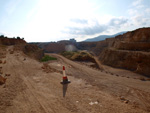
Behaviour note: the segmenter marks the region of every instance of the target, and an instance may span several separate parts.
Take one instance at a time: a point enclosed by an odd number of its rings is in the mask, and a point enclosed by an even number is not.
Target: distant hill
[[[116,34],[112,35],[102,35],[92,38],[87,39],[83,42],[93,42],[105,40],[107,38],[111,38],[116,36],[121,35],[127,32],[128,31],[123,31],[125,32],[120,32]]]

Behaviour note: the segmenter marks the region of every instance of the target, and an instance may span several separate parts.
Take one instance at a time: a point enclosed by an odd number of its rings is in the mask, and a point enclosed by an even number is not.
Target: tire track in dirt
[[[29,73],[32,72],[28,69],[30,68],[26,68],[28,67],[24,66],[24,62],[19,59],[17,60],[20,60],[21,65],[20,69],[17,69],[21,71],[23,70],[23,72],[18,72],[22,75],[19,76],[24,80],[24,82],[27,86],[28,89],[30,93],[30,96],[31,94],[33,99],[34,97],[34,102],[35,100],[37,104],[38,103],[40,109],[41,109],[40,113],[42,110],[42,113],[47,113],[51,112],[56,113],[51,109],[44,108],[46,107],[44,106],[43,105],[42,101],[41,101],[38,99],[33,91],[35,90],[35,87],[33,86],[31,80],[30,82],[30,77],[28,80],[27,76],[33,76]]]
[[[7,55],[7,60],[8,62],[6,67],[5,68],[5,72],[11,72],[12,75],[10,76],[15,80],[10,82],[14,82],[13,83],[11,87],[11,89],[9,89],[10,94],[8,95],[13,95],[17,96],[20,95],[21,92],[23,98],[24,98],[25,101],[26,99],[29,100],[25,90],[29,89],[27,90],[29,90],[30,97],[35,98],[33,99],[35,103],[38,103],[38,101],[36,97],[36,96],[33,95],[32,91],[29,86],[30,86],[29,83],[22,74],[21,70],[22,72],[22,70],[25,71],[23,67],[23,63],[18,56],[17,58],[12,54],[11,56],[8,52]],[[10,108],[5,111],[6,112],[12,111],[17,112],[23,112],[20,110],[24,110],[22,109],[17,109],[17,110],[13,107],[8,107]],[[45,110],[41,104],[42,103],[39,103],[37,108],[42,110],[40,111],[43,113],[47,113],[49,112],[45,112]],[[24,88],[25,86],[26,88],[17,91],[16,87],[22,88],[22,84]],[[13,105],[14,102],[13,101],[14,97],[12,97],[11,105]],[[29,106],[27,102],[26,105],[23,106]],[[9,50],[13,48],[11,47],[9,47]],[[18,80],[17,82],[15,81]],[[15,107],[17,107],[16,105]],[[31,111],[33,111],[32,109]]]
[[[48,73],[44,72],[41,68],[43,64],[32,59],[20,53],[17,56],[15,51],[14,54],[9,54],[7,57],[7,64],[4,71],[9,71],[12,75],[13,79],[20,80],[16,83],[12,82],[15,87],[17,86],[20,90],[15,92],[16,96],[12,98],[11,106],[6,108],[6,113],[14,112],[17,113],[23,112],[32,113],[63,113],[61,112],[70,113],[72,112],[77,113],[96,113],[100,112],[104,113],[109,113],[113,111],[117,113],[124,112],[147,112],[139,108],[132,108],[131,104],[126,104],[118,99],[111,94],[117,91],[116,93],[120,93],[119,90],[123,94],[124,92],[129,91],[128,83],[121,84],[124,80],[126,81],[129,79],[123,79],[116,77],[110,78],[110,75],[105,73],[76,63],[66,59],[58,55],[53,55],[58,57],[58,61],[48,62],[48,64],[51,68],[56,69]],[[63,97],[63,88],[60,83],[62,76],[60,73],[62,64],[66,66],[68,76],[72,83],[68,85],[67,93],[65,97]],[[8,83],[12,81],[9,79]],[[125,88],[123,91],[121,88]],[[58,62],[59,64],[61,66],[58,66]],[[26,60],[23,58],[26,57]]]
[[[67,59],[59,55],[55,54],[49,54],[60,59],[67,64],[72,66],[75,70],[80,70],[79,73],[80,75],[82,74],[83,76],[79,76],[74,73],[73,75],[78,78],[81,78],[86,80],[86,81],[94,86],[98,86],[100,89],[101,90],[110,94],[118,98],[125,96],[125,98],[130,100],[129,103],[131,106],[135,106],[135,105],[139,108],[141,108],[149,112],[150,105],[149,96],[150,92],[150,88],[148,87],[150,83],[148,81],[144,83],[144,81],[141,81],[137,79],[136,80],[131,78],[127,78],[115,76],[110,76],[110,73],[106,73],[98,71],[97,70],[93,71],[88,67],[83,66],[79,66],[79,64],[75,63],[74,62]],[[87,70],[92,73],[91,74],[85,71]],[[134,94],[132,93],[131,92],[131,91],[135,93]],[[96,72],[97,74],[97,75],[95,74]],[[86,76],[87,78],[87,79],[85,78]],[[75,71],[77,72],[79,71]],[[137,104],[138,102],[138,106]],[[143,102],[143,106],[142,104]],[[103,75],[100,75],[101,74]],[[100,76],[97,76],[98,75]],[[100,81],[101,80],[103,81]],[[143,96],[144,95],[146,96]]]

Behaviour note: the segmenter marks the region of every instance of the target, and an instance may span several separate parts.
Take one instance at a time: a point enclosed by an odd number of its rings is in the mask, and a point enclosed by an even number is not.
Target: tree
[[[20,39],[19,35],[17,38],[18,39]]]
[[[0,38],[4,38],[4,35],[1,35]]]

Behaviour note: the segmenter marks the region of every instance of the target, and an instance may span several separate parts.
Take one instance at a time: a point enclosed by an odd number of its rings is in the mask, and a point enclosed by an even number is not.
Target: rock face
[[[17,50],[21,50],[22,51],[26,54],[38,60],[40,60],[44,55],[44,51],[37,46],[38,45],[27,44],[25,40],[21,39],[9,38],[0,37],[0,45],[6,45],[7,46],[14,45],[14,48]]]
[[[99,53],[99,60],[101,60],[101,62],[107,65],[108,65],[119,68],[124,68],[150,77],[150,28],[143,28],[130,32],[128,32],[123,35],[118,36],[114,38],[105,40],[107,43],[107,47],[103,49],[100,52],[96,51],[95,52]]]
[[[27,44],[25,43],[27,42],[22,39],[7,38],[4,38],[0,37],[0,44],[5,45],[12,45],[23,44]]]
[[[80,42],[74,43],[67,41],[55,42],[43,44],[40,44],[40,48],[41,47],[47,52],[53,52],[58,53],[64,51],[65,51],[65,46],[71,44],[75,46],[76,46],[77,49],[82,50],[87,50],[95,54],[103,64],[109,65],[114,67],[127,69],[150,77],[150,33],[150,28],[141,28],[136,30],[128,32],[122,35],[117,36],[113,38],[108,38],[103,41],[95,42]]]
[[[150,42],[150,28],[141,28],[130,32],[128,32],[121,36],[115,37],[117,39],[118,38],[124,40],[122,41],[131,42]]]
[[[45,46],[44,48],[45,52],[46,52],[55,53],[53,52],[58,53],[64,51],[65,51],[65,43],[57,43],[53,42],[55,43],[50,43]]]
[[[122,68],[130,70],[138,73],[143,74],[150,77],[150,53],[148,52],[149,53],[137,51],[120,50],[110,49],[106,49],[104,50],[103,50],[99,57],[99,58],[101,61],[103,63],[110,66],[118,68]]]
[[[92,50],[90,49],[95,48],[98,42],[80,42],[76,44],[77,48],[80,50]]]
[[[118,41],[116,42],[115,42],[113,47],[117,49],[126,50],[130,50],[133,51],[131,50],[138,51],[150,51],[150,42],[128,42],[122,41]]]
[[[15,50],[19,50],[24,51],[22,52],[29,56],[38,60],[41,60],[44,55],[44,51],[37,46],[38,45],[30,44],[26,44],[22,45],[17,45],[15,46]]]
[[[38,60],[42,59],[42,58],[44,55],[44,51],[37,46],[38,45],[26,44],[23,48],[23,52],[28,55]]]
[[[65,40],[63,41],[56,42],[42,43],[34,43],[37,45],[45,51],[45,52],[50,53],[58,53],[63,52],[71,49],[67,47],[73,47],[75,51],[76,49],[76,45],[77,43],[73,40]]]

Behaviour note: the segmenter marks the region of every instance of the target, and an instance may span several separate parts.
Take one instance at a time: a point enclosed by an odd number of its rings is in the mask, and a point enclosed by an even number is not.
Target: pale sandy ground
[[[9,76],[7,76],[7,80],[5,85],[0,85],[0,113],[146,113],[150,112],[150,81],[143,81],[129,77],[129,78],[121,76],[127,74],[131,77],[133,73],[123,70],[120,72],[112,68],[106,67],[106,71],[102,71],[95,69],[89,67],[69,60],[59,55],[55,54],[51,54],[59,59],[56,61],[52,61],[48,62],[48,66],[52,67],[46,70],[42,69],[43,64],[37,61],[26,56],[20,52],[15,51],[12,55],[8,50],[13,48],[9,47],[6,54],[6,58],[1,58],[3,61],[6,60],[6,64],[0,64],[2,68],[3,72],[3,76],[6,74],[12,74]],[[62,79],[62,68],[63,64],[66,68],[66,73],[68,77],[71,82],[68,86],[63,86],[60,82]],[[117,72],[120,76],[115,76]],[[26,58],[26,60],[23,59]]]

